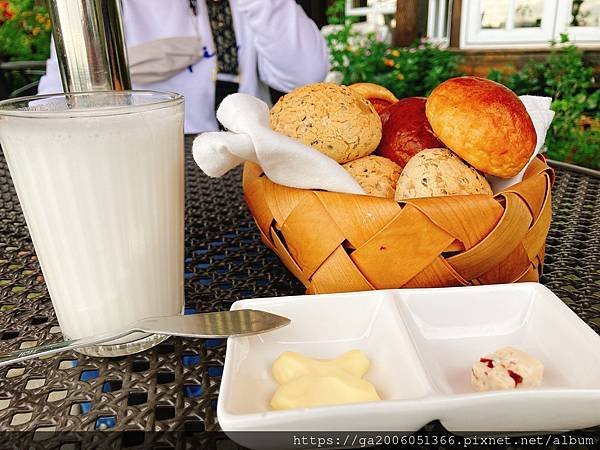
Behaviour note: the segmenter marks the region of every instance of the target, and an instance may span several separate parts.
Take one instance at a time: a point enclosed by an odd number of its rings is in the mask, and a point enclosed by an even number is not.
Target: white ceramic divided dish
[[[217,410],[219,422],[224,431],[290,431],[299,430],[322,431],[415,431],[436,418],[450,431],[497,431],[538,432],[568,430],[600,425],[600,337],[548,289],[537,283],[436,289],[396,290],[244,300],[235,303],[231,309],[252,308],[287,316],[292,320],[290,326],[262,335],[229,339]],[[332,358],[354,348],[362,349],[371,361],[371,367],[365,378],[374,384],[383,401],[280,411],[269,410],[269,401],[277,386],[270,371],[273,362],[284,351],[296,351],[311,357]],[[545,366],[544,380],[539,388],[477,393],[470,386],[471,367],[481,356],[508,345],[517,347],[542,360]]]

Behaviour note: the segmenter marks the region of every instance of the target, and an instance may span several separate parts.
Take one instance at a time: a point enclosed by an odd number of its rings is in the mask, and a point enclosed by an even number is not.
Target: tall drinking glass
[[[183,308],[183,219],[184,197],[183,126],[183,98],[176,94],[147,91],[113,91],[36,96],[0,102],[0,140],[63,335],[69,340],[115,331],[143,317],[180,314]],[[164,336],[136,333],[125,338],[82,350],[85,354],[97,356],[115,356],[142,351],[162,341]]]

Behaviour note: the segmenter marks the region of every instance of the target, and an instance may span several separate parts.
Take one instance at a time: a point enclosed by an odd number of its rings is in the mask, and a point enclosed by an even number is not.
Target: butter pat
[[[361,350],[352,350],[332,360],[322,360],[310,358],[295,352],[284,352],[274,363],[272,369],[273,378],[280,384],[271,401],[270,406],[274,409],[278,410],[350,403],[376,401],[381,400],[373,385],[362,378],[370,368],[370,362]]]
[[[280,384],[288,383],[294,379],[304,375],[311,375],[316,376],[329,375],[339,370],[342,370],[355,377],[362,378],[369,369],[370,363],[362,351],[358,350],[351,350],[332,360],[321,360],[307,357],[299,353],[293,352],[285,352],[280,355],[273,365],[272,370],[273,377]]]

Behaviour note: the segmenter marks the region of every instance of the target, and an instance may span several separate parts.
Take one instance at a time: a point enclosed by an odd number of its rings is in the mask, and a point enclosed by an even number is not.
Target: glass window
[[[481,0],[480,5],[481,25],[481,29],[498,29],[505,28],[507,24],[509,0]]]
[[[448,34],[451,9],[451,0],[428,0],[427,11],[427,31],[426,35],[430,41],[440,44],[446,44],[448,41]]]
[[[461,17],[460,44],[461,48],[486,48],[547,47],[551,40],[559,40],[561,33],[567,33],[572,42],[600,45],[600,0],[462,0]]]
[[[585,27],[596,27],[600,26],[600,0],[573,0],[570,26]]]
[[[515,2],[514,21],[514,28],[519,28],[540,27],[542,21],[544,6],[544,0],[518,0]]]
[[[497,47],[501,46],[510,47],[524,43],[528,45],[546,44],[553,36],[553,32],[556,9],[556,0],[462,0],[461,33],[461,47]]]
[[[347,15],[358,15],[358,16],[370,14],[395,14],[397,4],[396,0],[346,0],[345,9]]]

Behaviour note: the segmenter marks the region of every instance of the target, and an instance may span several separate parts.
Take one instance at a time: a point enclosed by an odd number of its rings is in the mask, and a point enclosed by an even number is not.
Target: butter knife
[[[78,348],[101,344],[108,341],[119,339],[136,332],[197,338],[223,338],[233,336],[245,336],[258,334],[277,329],[290,324],[290,319],[263,311],[245,309],[241,310],[218,312],[145,318],[121,330],[107,334],[92,336],[13,351],[9,353],[0,353],[0,367],[30,359],[54,354]]]

